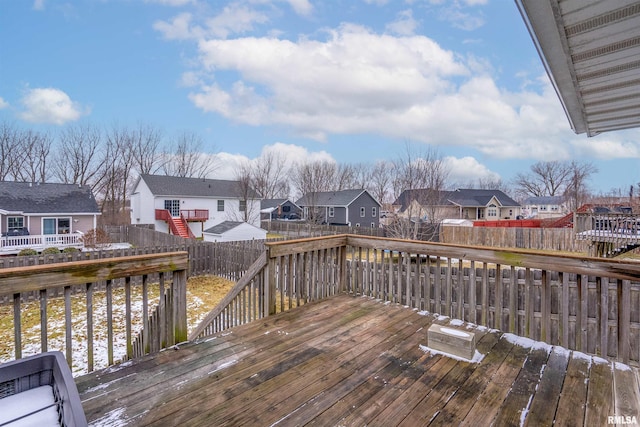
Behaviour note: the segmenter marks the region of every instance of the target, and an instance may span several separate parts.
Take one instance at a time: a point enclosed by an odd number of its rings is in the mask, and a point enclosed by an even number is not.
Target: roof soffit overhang
[[[552,84],[560,100],[572,128],[576,132],[593,136],[602,132],[640,127],[640,2],[636,0],[599,1],[593,0],[515,0]]]

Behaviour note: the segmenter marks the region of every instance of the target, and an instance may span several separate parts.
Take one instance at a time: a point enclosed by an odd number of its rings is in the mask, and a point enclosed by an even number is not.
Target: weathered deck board
[[[583,425],[585,417],[587,390],[589,377],[590,361],[586,356],[573,352],[574,357],[569,359],[567,368],[555,418],[556,425],[569,426],[578,426]]]
[[[555,418],[557,407],[566,373],[569,359],[569,352],[561,348],[555,348],[550,354],[545,367],[541,374],[542,375],[536,392],[529,409],[529,415],[527,418],[527,425],[534,426],[552,425]]]
[[[162,425],[402,425],[477,425],[479,419],[499,426],[503,422],[519,424],[523,408],[531,407],[525,420],[530,425],[555,423],[559,425],[606,425],[607,417],[621,411],[632,412],[637,396],[637,369],[619,365],[619,370],[599,359],[540,344],[530,347],[506,338],[501,333],[471,326],[453,326],[477,333],[478,350],[485,356],[480,363],[469,363],[426,351],[420,345],[427,346],[427,328],[434,322],[448,324],[449,320],[421,314],[396,304],[385,304],[372,299],[344,295],[313,303],[238,327],[206,339],[75,379],[88,420],[93,424]]]

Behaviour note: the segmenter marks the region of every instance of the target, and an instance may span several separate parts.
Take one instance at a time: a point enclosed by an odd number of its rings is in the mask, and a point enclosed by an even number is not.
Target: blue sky
[[[229,178],[237,161],[259,157],[263,151],[283,151],[292,161],[320,158],[350,163],[397,159],[406,144],[435,147],[451,167],[450,180],[463,185],[480,177],[511,181],[517,172],[528,172],[530,164],[543,160],[574,160],[593,163],[599,170],[589,185],[598,193],[639,183],[640,131],[634,130],[608,133],[592,138],[573,134],[513,0],[333,0],[240,0],[231,2],[192,0],[0,0],[0,120],[51,132],[75,122],[88,122],[102,126],[148,124],[162,129],[166,139],[188,129],[202,136],[208,151],[217,152],[223,161],[218,171],[219,178]]]

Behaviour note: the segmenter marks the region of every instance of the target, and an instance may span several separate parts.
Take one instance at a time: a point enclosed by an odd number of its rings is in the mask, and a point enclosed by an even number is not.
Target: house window
[[[356,223],[355,227],[356,225],[356,227],[360,227],[360,223]]]
[[[18,230],[22,230],[24,227],[24,217],[8,217],[7,220],[7,227],[8,231]]]
[[[365,207],[361,207],[360,210],[360,217],[365,217],[366,213],[366,209]]]
[[[334,207],[328,207],[328,216],[331,218],[335,217],[334,216],[335,211]]]
[[[241,212],[245,212],[247,207],[247,201],[245,200],[240,200],[239,203],[239,211]]]
[[[377,207],[372,207],[372,217],[376,217],[377,215]]]
[[[498,210],[496,206],[494,205],[490,205],[487,209],[487,217],[497,217],[498,215]]]
[[[375,228],[375,224],[373,221],[371,224],[371,228]]]
[[[218,200],[217,203],[217,211],[219,212],[223,212],[224,210],[224,200]]]
[[[43,234],[47,235],[52,234],[66,234],[70,233],[70,225],[71,221],[70,218],[43,218]]]
[[[169,211],[171,216],[174,217],[178,217],[180,214],[180,201],[178,200],[164,200],[164,209]]]
[[[282,206],[282,212],[288,213],[289,211],[290,213],[291,207],[291,206],[285,205],[286,206]]]

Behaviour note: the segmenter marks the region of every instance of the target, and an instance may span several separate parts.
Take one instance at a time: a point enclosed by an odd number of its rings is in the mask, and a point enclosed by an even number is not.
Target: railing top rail
[[[68,262],[64,263],[48,264],[0,269],[0,294],[9,294],[32,291],[42,289],[77,285],[105,280],[170,271],[183,270],[188,269],[188,252],[181,251],[164,253]]]
[[[269,256],[272,258],[285,255],[289,255],[313,250],[326,249],[334,247],[346,246],[348,237],[352,235],[343,234],[341,235],[326,236],[305,238],[281,241],[273,242],[265,242],[265,244],[269,249]]]
[[[421,255],[439,256],[464,260],[474,261],[528,268],[536,268],[562,272],[602,276],[626,280],[640,280],[640,262],[632,260],[605,259],[574,254],[560,254],[537,250],[523,249],[508,249],[482,246],[460,245],[357,235],[346,234],[336,236],[312,238],[278,242],[266,243],[270,250],[270,257],[275,257],[308,251],[348,245],[385,251],[398,251]]]

